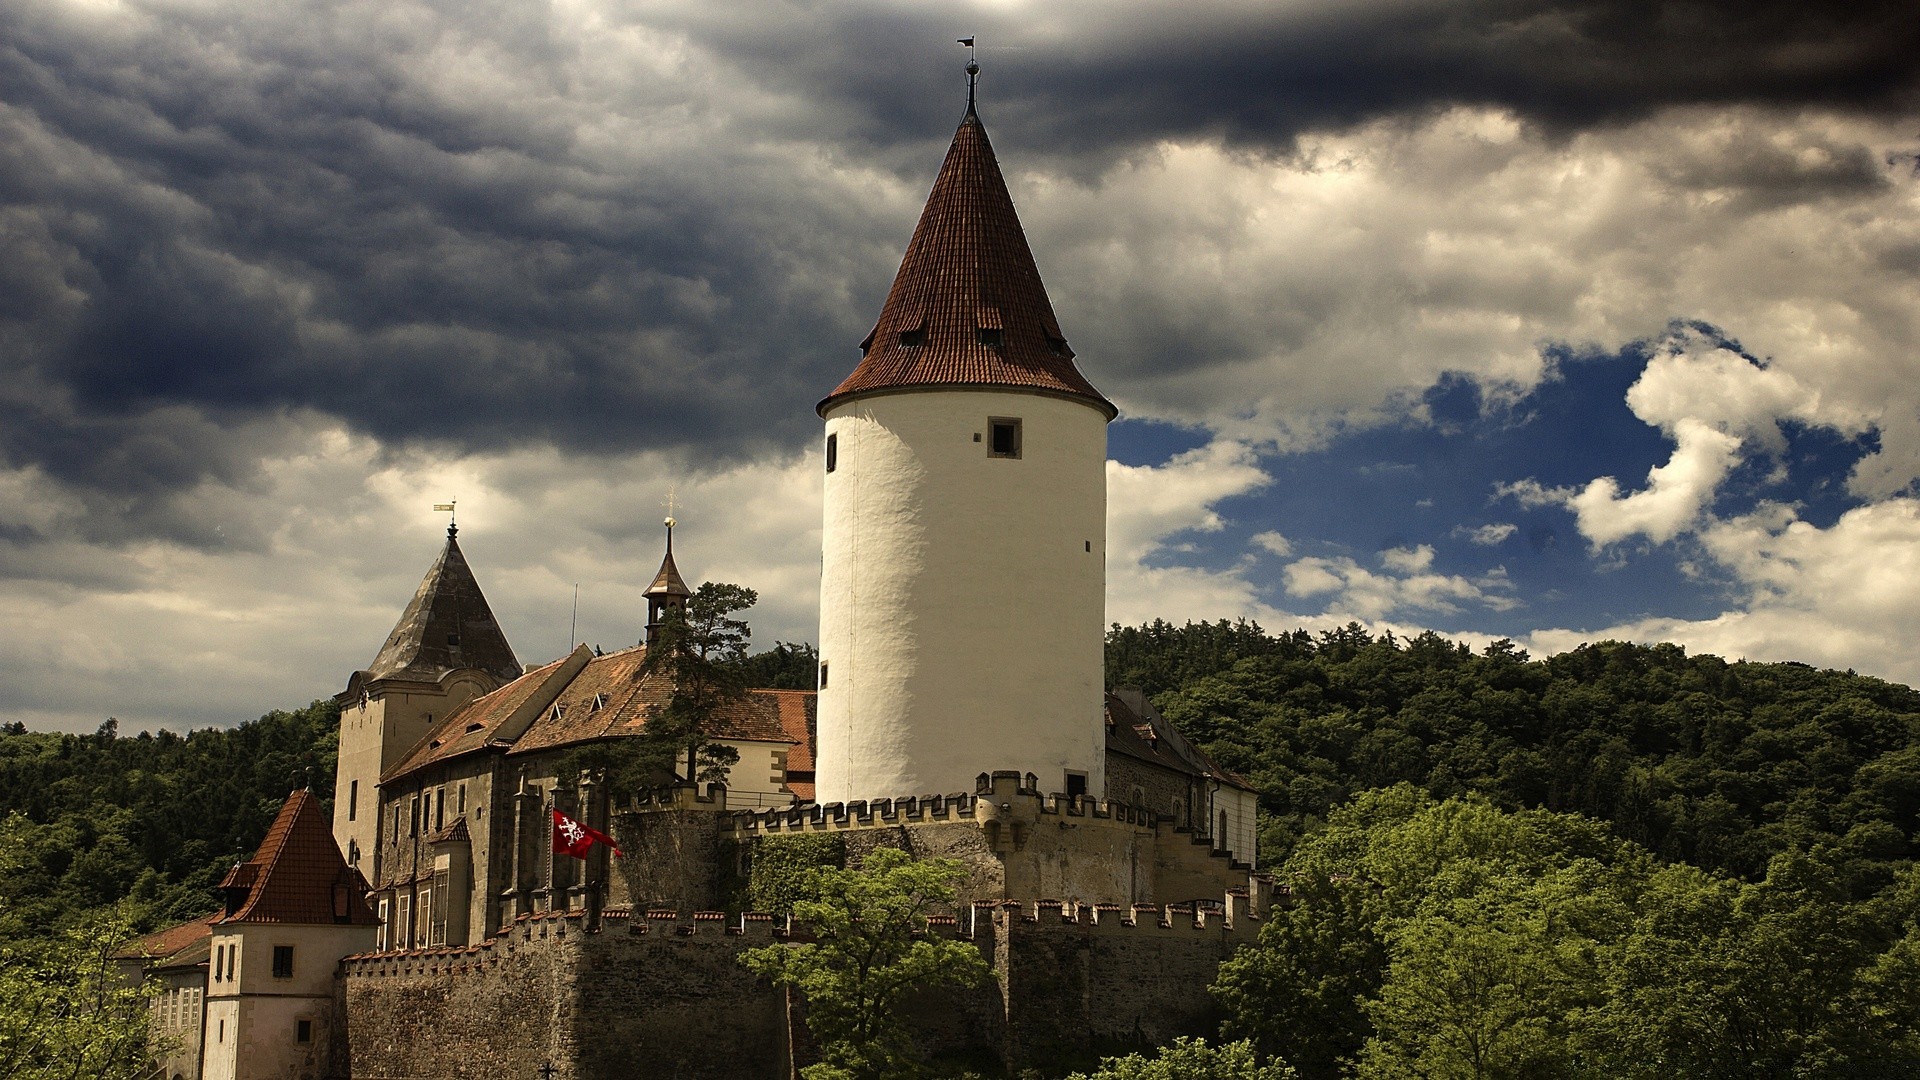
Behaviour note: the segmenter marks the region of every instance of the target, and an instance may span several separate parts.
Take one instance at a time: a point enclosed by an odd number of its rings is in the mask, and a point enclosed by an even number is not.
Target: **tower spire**
[[[446,542],[438,558],[430,568],[367,672],[373,678],[399,677],[431,681],[452,670],[470,667],[482,670],[504,681],[517,677],[522,670],[458,545],[455,525],[449,524]]]
[[[663,521],[666,532],[666,549],[660,569],[645,592],[648,607],[645,642],[649,645],[655,641],[666,612],[670,609],[684,610],[686,601],[693,595],[677,568],[672,551],[672,534],[678,520],[670,514]],[[670,494],[669,501],[670,507],[673,499]]]
[[[861,345],[863,357],[855,369],[817,408],[822,416],[836,403],[852,397],[931,387],[1004,389],[1069,398],[1090,405],[1112,419],[1118,412],[1073,365],[1073,352],[1059,326],[985,129],[971,106],[959,126],[873,330]],[[978,64],[970,64],[970,87]]]

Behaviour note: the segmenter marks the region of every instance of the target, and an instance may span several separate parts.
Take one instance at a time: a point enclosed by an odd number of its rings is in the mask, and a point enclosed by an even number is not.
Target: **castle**
[[[1220,961],[1251,936],[1272,896],[1255,867],[1255,792],[1179,735],[1138,693],[1103,691],[1106,426],[1118,412],[1081,373],[1053,312],[972,96],[857,367],[816,408],[823,421],[824,526],[817,691],[756,690],[724,706],[705,735],[738,753],[723,784],[676,783],[616,799],[578,769],[578,749],[639,734],[675,691],[671,676],[643,664],[662,619],[693,596],[675,562],[670,518],[664,559],[647,595],[647,640],[605,655],[584,645],[550,664],[520,665],[450,527],[445,545],[370,667],[353,674],[340,696],[339,765],[330,824],[309,792],[292,795],[255,856],[228,875],[222,912],[146,939],[143,952],[164,985],[154,1023],[176,1038],[167,1076],[218,1078],[357,1076],[788,1077],[806,1053],[795,1001],[742,969],[737,954],[789,932],[766,915],[730,914],[757,847],[786,834],[832,834],[851,858],[883,845],[964,862],[959,910],[928,929],[973,940],[997,975],[989,986],[916,1006],[912,1020],[924,1049],[1015,1070],[1208,1032],[1208,986]],[[548,839],[554,809],[612,833],[624,855],[556,856]]]

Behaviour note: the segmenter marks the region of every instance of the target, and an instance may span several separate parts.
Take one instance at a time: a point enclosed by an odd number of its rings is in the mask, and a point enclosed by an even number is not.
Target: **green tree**
[[[1177,1038],[1171,1046],[1163,1047],[1151,1058],[1138,1054],[1103,1059],[1100,1067],[1091,1073],[1074,1073],[1065,1080],[1294,1080],[1297,1074],[1283,1062],[1273,1061],[1262,1064],[1250,1041],[1240,1041],[1214,1047],[1199,1039]]]
[[[124,918],[102,917],[72,929],[47,942],[0,944],[0,1075],[25,1080],[142,1080],[152,1073],[148,1040],[148,1000],[153,988],[127,983],[113,958],[114,949],[131,937],[131,926]]]
[[[801,991],[807,1003],[807,1025],[820,1046],[823,1060],[801,1071],[806,1080],[891,1080],[918,1075],[919,1067],[898,1007],[912,994],[947,986],[970,987],[988,978],[988,968],[974,944],[927,934],[927,917],[953,904],[955,886],[968,872],[955,860],[917,860],[896,849],[880,849],[868,854],[857,869],[821,867],[808,871],[792,912],[812,940],[797,944],[777,944],[745,952],[740,959],[751,971]]]
[[[781,640],[770,650],[748,656],[739,664],[744,684],[750,687],[767,689],[816,690],[819,659],[816,647],[807,643],[788,643]]]
[[[672,747],[674,760],[685,760],[684,778],[696,782],[724,781],[728,769],[738,761],[738,752],[710,737],[718,717],[724,708],[741,700],[747,689],[744,668],[751,631],[747,622],[734,616],[757,602],[757,592],[741,585],[704,582],[682,609],[666,609],[654,642],[648,647],[641,670],[644,675],[665,674],[674,680],[674,692],[665,706],[650,717],[642,741]]]
[[[809,897],[811,886],[811,872],[818,868],[843,866],[845,858],[845,837],[835,833],[794,833],[762,836],[753,842],[746,899],[753,910],[778,915],[792,915],[796,902]]]

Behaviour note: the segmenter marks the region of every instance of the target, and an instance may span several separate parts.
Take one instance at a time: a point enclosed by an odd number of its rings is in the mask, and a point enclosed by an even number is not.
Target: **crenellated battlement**
[[[618,907],[601,912],[601,931],[588,933],[584,909],[522,916],[483,943],[460,947],[435,947],[356,954],[343,959],[342,966],[349,979],[424,976],[454,977],[481,971],[520,951],[590,941],[601,935],[673,941],[685,939],[726,939],[741,949],[806,937],[805,929],[786,918],[759,912],[697,911],[685,916],[673,909],[654,909],[636,913]],[[992,928],[1007,928],[1017,935],[1034,928],[1074,927],[1105,934],[1166,932],[1170,934],[1221,933],[1251,941],[1260,924],[1245,890],[1232,890],[1223,903],[1193,902],[1166,905],[1093,903],[1055,900],[978,900],[955,915],[931,915],[925,933],[971,940]]]
[[[985,826],[1008,825],[1015,831],[1044,820],[1070,827],[1081,824],[1115,827],[1143,833],[1157,833],[1163,821],[1154,812],[1122,803],[1060,793],[1041,793],[1036,776],[1011,770],[979,774],[974,792],[937,793],[820,804],[801,802],[789,807],[732,811],[731,816],[732,839],[747,839],[757,835],[839,831],[893,827],[905,824],[972,822]]]

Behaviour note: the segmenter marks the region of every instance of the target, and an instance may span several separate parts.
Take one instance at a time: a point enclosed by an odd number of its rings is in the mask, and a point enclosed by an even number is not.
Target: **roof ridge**
[[[293,823],[307,799],[311,798],[310,789],[298,789],[291,793],[270,827],[252,861],[259,867],[253,876],[250,893],[245,904],[221,922],[243,921],[265,894],[265,885],[286,849]],[[270,858],[264,864],[257,861],[271,842],[273,846]],[[283,819],[287,824],[281,829]],[[274,843],[277,830],[278,842]]]

